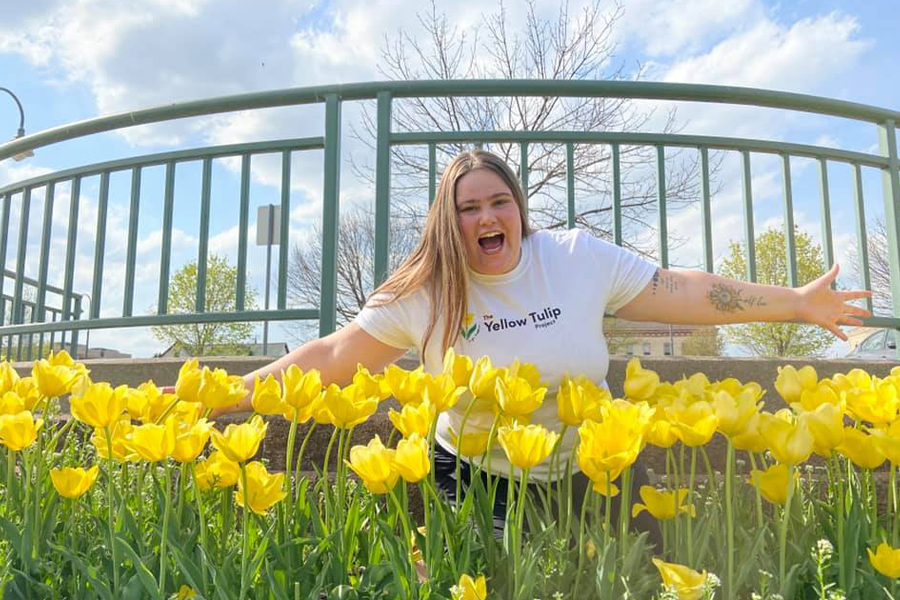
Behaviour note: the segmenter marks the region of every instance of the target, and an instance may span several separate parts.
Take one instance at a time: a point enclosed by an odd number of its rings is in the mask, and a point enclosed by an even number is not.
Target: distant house
[[[251,343],[222,346],[218,352],[214,345],[206,354],[208,356],[262,356],[279,357],[289,353],[289,348],[286,342],[269,342],[264,349],[263,343]],[[154,356],[159,357],[192,358],[192,353],[183,347],[177,344],[173,344],[165,350]]]
[[[43,354],[45,357],[51,350],[55,352],[64,350],[70,354],[72,358],[77,360],[107,358],[131,358],[131,354],[121,352],[117,350],[108,348],[93,346],[88,348],[83,344],[77,344],[74,354],[69,343],[62,344],[55,342],[51,345],[45,343]],[[26,338],[22,346],[21,356],[22,360],[33,360],[29,357],[29,345]],[[17,347],[13,343],[12,350],[12,356],[17,355]],[[7,350],[4,345],[0,350],[0,354],[6,356]],[[33,352],[36,355],[38,348],[36,343]],[[35,360],[37,356],[32,356]]]
[[[604,331],[611,354],[646,356],[679,356],[684,354],[683,349],[684,341],[696,332],[705,327],[686,325],[670,325],[653,322],[638,322],[621,319],[604,319]]]

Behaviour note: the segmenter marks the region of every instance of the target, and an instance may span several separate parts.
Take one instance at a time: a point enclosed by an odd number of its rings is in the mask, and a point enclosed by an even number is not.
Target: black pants
[[[451,504],[456,504],[456,457],[436,442],[434,466],[437,487],[446,497]],[[493,508],[493,525],[495,537],[502,538],[507,510],[507,497],[509,481],[506,477],[492,474],[492,481],[496,481],[497,491]],[[649,542],[661,548],[661,533],[658,523],[646,511],[630,522],[633,531],[648,533]],[[589,478],[579,471],[572,476],[572,510],[579,510],[591,485]],[[649,478],[642,463],[638,461],[631,468],[631,502],[639,501],[639,487],[649,484]],[[466,461],[460,460],[460,488],[465,491],[471,480],[471,467]],[[617,522],[622,498],[621,493],[612,499],[611,516],[613,524]],[[527,488],[532,497],[539,497],[538,484],[532,482]],[[483,470],[481,474],[482,482],[486,485],[487,477]],[[554,513],[559,519],[559,509],[554,505]],[[554,490],[558,484],[551,485]]]

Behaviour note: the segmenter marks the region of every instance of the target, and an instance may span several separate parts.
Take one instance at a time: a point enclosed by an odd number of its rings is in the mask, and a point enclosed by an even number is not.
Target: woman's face
[[[520,258],[522,231],[520,212],[510,189],[499,175],[488,169],[475,169],[458,179],[456,185],[456,206],[460,231],[464,241],[469,267],[479,273],[493,275],[507,273],[515,268]]]

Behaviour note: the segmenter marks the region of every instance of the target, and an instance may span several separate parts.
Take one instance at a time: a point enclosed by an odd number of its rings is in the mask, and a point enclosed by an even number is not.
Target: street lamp
[[[12,138],[13,140],[21,138],[25,136],[24,123],[24,111],[21,103],[15,94],[10,90],[4,87],[0,87],[0,91],[5,92],[11,96],[17,105],[20,115],[19,127],[15,136]],[[34,156],[33,150],[28,149],[12,156],[15,161],[20,161],[26,158]]]

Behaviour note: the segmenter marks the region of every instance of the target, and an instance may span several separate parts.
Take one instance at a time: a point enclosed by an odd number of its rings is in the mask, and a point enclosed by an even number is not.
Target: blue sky
[[[24,103],[28,133],[100,115],[206,97],[297,86],[384,79],[377,69],[384,38],[403,28],[414,33],[420,28],[417,16],[427,5],[409,0],[268,0],[257,4],[230,0],[34,0],[6,5],[0,27],[0,85],[12,89]],[[807,93],[900,109],[900,78],[895,76],[900,54],[896,37],[900,22],[895,2],[720,0],[622,0],[622,13],[614,28],[615,59],[630,77],[642,66],[644,79],[748,86]],[[124,130],[38,150],[33,158],[22,163],[0,162],[0,185],[44,172],[110,158],[202,145],[320,134],[321,110],[306,108],[220,116]],[[686,132],[769,138],[873,152],[876,139],[874,127],[803,114],[679,104],[678,117]],[[139,233],[137,312],[149,311],[156,297],[155,278],[158,272],[161,168],[145,173]],[[128,188],[127,176],[113,176],[102,315],[113,316],[120,310]],[[195,258],[197,245],[197,165],[181,168],[177,184],[173,269]],[[211,250],[236,256],[236,192],[233,162],[216,161]],[[292,181],[292,235],[299,235],[320,217],[320,155],[295,157]],[[741,232],[739,179],[735,157],[726,157],[721,173],[723,187],[714,207],[716,256],[720,258],[729,241]],[[780,222],[781,180],[778,159],[753,155],[757,231]],[[852,235],[849,170],[836,165],[830,172],[837,256],[848,273],[847,251]],[[819,239],[814,164],[797,159],[792,163],[797,222]],[[89,290],[97,182],[85,181],[76,271],[76,289]],[[498,5],[488,0],[461,0],[435,3],[461,31],[473,32]],[[94,332],[91,342],[146,356],[163,348],[145,329],[122,336],[113,332]],[[254,167],[251,221],[255,221],[255,206],[277,201],[278,162],[259,161]],[[51,283],[61,283],[67,193],[66,185],[56,192]],[[357,142],[344,137],[343,199],[370,199],[372,190],[353,178],[346,162],[351,154],[370,160]],[[872,217],[883,213],[879,174],[865,173],[866,209]],[[19,114],[6,96],[0,99],[0,137],[14,134]],[[250,274],[261,299],[265,259],[262,248],[251,248]],[[509,31],[520,29],[524,15],[522,2],[505,2]],[[674,214],[671,226],[689,236],[696,222],[696,213]],[[696,265],[699,249],[688,245],[673,257],[676,262]],[[34,202],[29,238],[36,242],[40,228],[41,202]],[[344,115],[345,135],[359,111],[348,107]],[[557,4],[539,3],[538,12],[555,15]],[[569,14],[577,16],[581,3],[572,1]],[[28,272],[36,276],[36,248]],[[277,327],[269,339],[284,339]],[[8,266],[15,260],[11,244]]]

